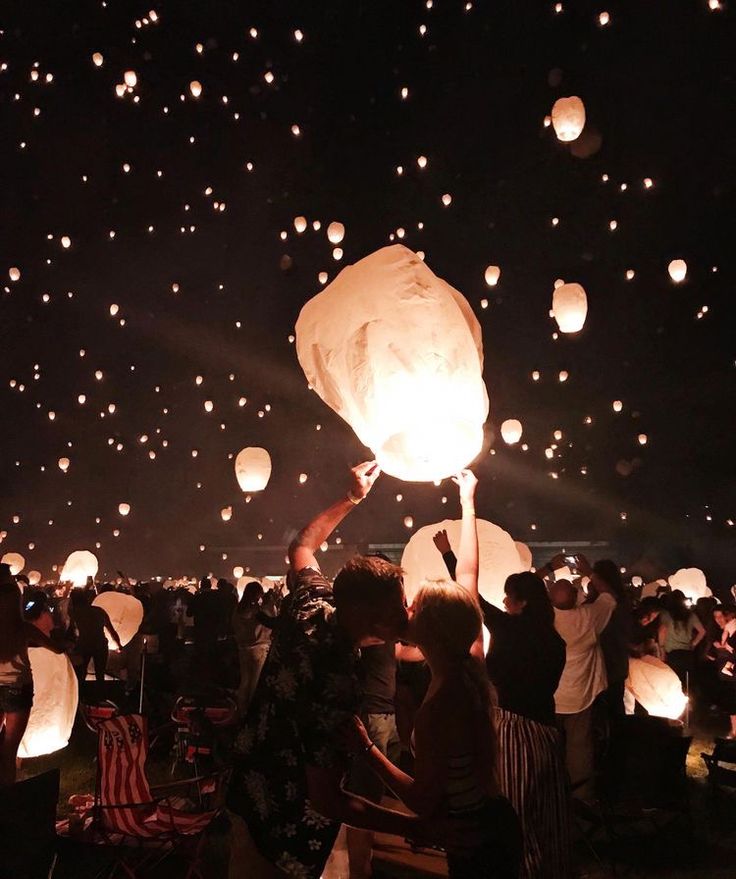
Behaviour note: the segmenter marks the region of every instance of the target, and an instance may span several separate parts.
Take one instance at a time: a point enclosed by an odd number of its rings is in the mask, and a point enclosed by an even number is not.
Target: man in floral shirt
[[[398,638],[408,624],[400,568],[381,559],[359,557],[346,564],[332,586],[321,573],[314,554],[344,517],[367,496],[380,471],[374,461],[352,469],[352,486],[345,496],[303,529],[289,549],[291,589],[279,616],[270,651],[246,718],[235,743],[236,760],[229,800],[231,810],[243,817],[258,852],[281,872],[298,879],[319,879],[342,822],[405,836],[417,832],[418,819],[379,807],[341,791],[346,756],[334,744],[335,730],[359,709],[361,697],[355,666],[358,648]],[[242,863],[243,875],[253,875],[248,865]]]

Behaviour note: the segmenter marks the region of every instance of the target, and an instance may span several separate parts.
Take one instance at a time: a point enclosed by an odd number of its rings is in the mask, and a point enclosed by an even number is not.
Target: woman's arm
[[[706,634],[705,629],[696,614],[692,613],[691,616],[692,627],[691,642],[691,649],[695,649],[700,642],[702,641]]]
[[[455,578],[457,583],[466,589],[478,602],[480,597],[478,584],[479,570],[479,552],[475,505],[475,496],[478,480],[470,470],[465,469],[452,479],[458,485],[462,512],[460,541]],[[472,646],[470,652],[479,659],[484,660],[482,629]]]

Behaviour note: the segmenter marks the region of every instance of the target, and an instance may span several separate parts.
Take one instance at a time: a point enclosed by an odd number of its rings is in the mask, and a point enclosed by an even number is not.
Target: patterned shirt
[[[320,572],[307,567],[298,573],[295,587],[283,604],[269,653],[246,718],[238,734],[235,746],[235,766],[228,803],[231,809],[243,817],[260,853],[288,875],[300,879],[318,879],[339,831],[339,823],[328,820],[313,809],[308,798],[306,765],[328,768],[344,765],[344,757],[332,742],[335,729],[349,716],[358,712],[361,695],[355,668],[357,653],[347,637],[337,626],[332,587]]]

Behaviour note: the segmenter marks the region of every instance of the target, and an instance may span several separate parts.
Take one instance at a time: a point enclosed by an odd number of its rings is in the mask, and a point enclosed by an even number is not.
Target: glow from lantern
[[[582,132],[585,125],[586,117],[585,108],[582,100],[576,96],[559,98],[553,106],[551,113],[553,129],[561,142],[571,142],[577,139]]]
[[[629,672],[625,686],[628,693],[652,716],[661,717],[676,720],[683,714],[689,700],[683,692],[680,681],[675,672],[661,660],[651,656],[645,656],[640,658],[629,657]]]
[[[143,619],[143,605],[138,599],[125,593],[109,591],[96,596],[91,604],[102,608],[106,611],[114,628],[117,632],[123,646],[129,643],[138,631]],[[108,645],[111,650],[117,650],[117,644],[106,631]]]
[[[70,465],[70,460],[66,457],[61,457],[58,461],[58,465],[62,472],[67,472]]]
[[[418,256],[400,244],[382,249],[344,269],[332,283],[303,307],[296,325],[297,356],[309,382],[323,400],[350,424],[362,442],[371,448],[382,470],[406,481],[432,481],[450,476],[473,460],[481,450],[488,400],[482,377],[482,342],[479,324],[464,296],[434,275]]]
[[[229,522],[231,519],[233,510],[231,505],[226,507],[222,508],[220,512],[221,518],[223,522]]]
[[[297,216],[294,220],[294,228],[298,234],[302,234],[307,228],[307,219],[303,216]]]
[[[518,552],[522,571],[530,571],[532,567],[533,557],[531,550],[525,543],[518,541],[513,541]]]
[[[503,439],[507,444],[512,445],[518,443],[522,436],[523,428],[520,421],[516,419],[506,419],[501,426],[501,434]]]
[[[237,580],[244,576],[244,568],[238,565],[234,567],[232,573],[233,577]]]
[[[499,280],[501,272],[500,266],[490,265],[486,268],[484,276],[486,284],[491,287],[496,286]]]
[[[59,577],[60,582],[71,582],[74,587],[85,587],[88,577],[94,578],[98,571],[98,560],[94,554],[85,550],[77,550],[69,554]]]
[[[9,552],[4,554],[0,560],[0,562],[9,565],[11,576],[17,576],[22,571],[25,566],[25,559],[21,554],[13,552]]]
[[[11,281],[16,282],[20,279],[21,275],[20,269],[16,267],[11,267],[9,270],[9,276]]]
[[[584,289],[579,283],[564,283],[554,289],[552,307],[553,315],[561,332],[566,333],[575,333],[581,331],[586,319],[588,307],[586,294]]]
[[[270,478],[272,466],[269,453],[264,448],[254,447],[246,447],[239,452],[235,461],[235,473],[241,491],[246,492],[262,491],[267,485]]]
[[[130,504],[126,503],[120,503],[118,506],[118,511],[121,516],[125,516],[129,515],[131,508]]]
[[[328,225],[327,232],[328,241],[335,245],[341,243],[345,235],[345,228],[343,224],[334,220]]]
[[[672,590],[679,589],[694,604],[699,598],[712,596],[712,590],[708,587],[705,574],[701,569],[695,568],[684,568],[678,570],[667,579]]]
[[[676,283],[680,283],[685,280],[687,273],[687,263],[681,259],[673,259],[668,266],[668,272],[672,280]]]
[[[56,654],[44,648],[33,647],[28,650],[34,686],[34,698],[27,726],[18,751],[19,758],[31,758],[53,753],[65,747],[68,743],[73,726],[78,704],[78,683],[72,664],[66,654]]]
[[[202,85],[199,81],[195,80],[190,83],[189,89],[191,93],[194,98],[199,98],[202,93]]]

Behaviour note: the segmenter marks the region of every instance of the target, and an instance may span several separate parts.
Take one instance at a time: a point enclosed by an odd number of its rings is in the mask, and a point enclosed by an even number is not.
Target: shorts
[[[362,717],[363,722],[370,737],[380,751],[394,764],[398,765],[401,753],[401,745],[396,725],[395,714],[369,714]],[[383,783],[376,773],[363,760],[355,759],[351,767],[348,780],[345,786],[346,790],[379,804],[384,791]]]
[[[4,685],[0,685],[0,713],[6,713],[11,714],[26,711],[31,709],[33,702],[33,683],[18,686]]]

